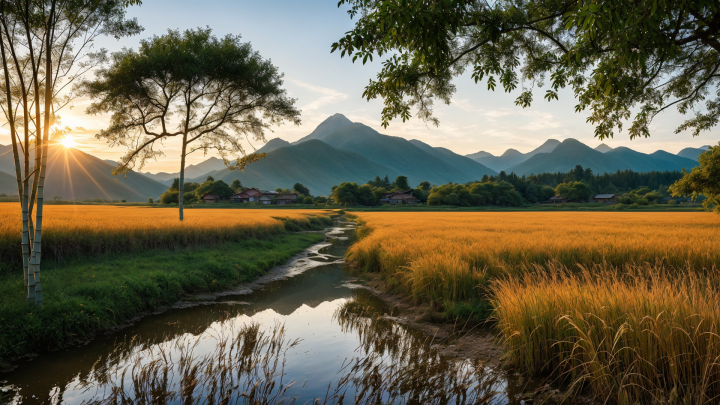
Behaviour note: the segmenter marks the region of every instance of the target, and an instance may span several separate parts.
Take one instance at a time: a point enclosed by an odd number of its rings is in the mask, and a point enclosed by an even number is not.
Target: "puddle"
[[[343,269],[345,251],[354,241],[354,223],[341,220],[326,231],[327,241],[313,246],[254,282],[220,293],[195,296],[191,301],[181,302],[164,312],[141,319],[131,326],[78,347],[42,355],[20,363],[12,373],[0,374],[0,404],[108,404],[115,403],[202,404],[223,403],[302,404],[306,403],[501,404],[520,404],[521,382],[507,379],[505,374],[465,360],[457,360],[440,354],[429,338],[398,323],[383,302],[348,276]]]

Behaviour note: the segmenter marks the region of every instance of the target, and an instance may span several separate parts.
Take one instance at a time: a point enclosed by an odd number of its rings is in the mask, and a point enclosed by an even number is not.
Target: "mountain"
[[[691,159],[696,161],[699,159],[699,155],[709,149],[708,145],[699,148],[695,148],[689,147],[684,149],[680,151],[677,155],[682,157]]]
[[[600,152],[605,153],[609,151],[613,150],[613,148],[603,143],[602,143],[594,148],[595,150]]]
[[[490,153],[485,151],[480,151],[475,153],[466,155],[465,156],[471,159],[475,160],[478,158],[480,158],[490,156],[494,156]]]
[[[417,146],[404,138],[384,135],[363,124],[357,123],[352,123],[330,134],[324,136],[324,142],[337,149],[358,153],[366,158],[393,169],[393,172],[407,176],[410,184],[416,184],[426,180],[432,183],[439,184],[450,182],[465,182],[479,179],[486,174],[495,174],[495,172],[480,164],[471,164],[452,152],[430,152]]]
[[[325,120],[308,135],[293,143],[294,144],[299,144],[308,140],[314,139],[323,140],[338,131],[353,124],[353,122],[346,118],[344,115],[337,113]]]
[[[308,187],[313,195],[326,195],[330,193],[332,185],[336,185],[342,182],[355,182],[359,184],[364,184],[375,177],[387,175],[393,178],[401,173],[381,164],[370,160],[359,154],[348,151],[336,149],[324,142],[316,139],[312,139],[296,145],[285,146],[267,153],[267,157],[246,167],[244,171],[231,171],[226,168],[212,174],[215,180],[222,180],[229,184],[235,179],[239,179],[244,186],[272,190],[279,187],[290,188],[298,182]],[[193,180],[199,182],[206,180],[202,177]]]
[[[0,172],[0,194],[13,195],[17,195],[18,193],[17,185],[15,176],[4,172]]]
[[[436,157],[457,170],[469,173],[482,173],[484,174],[490,170],[481,164],[467,157],[459,155],[446,148],[438,147],[433,147],[425,143],[418,140],[410,140],[409,142],[430,154]]]
[[[115,166],[93,156],[73,148],[65,148],[58,144],[51,144],[48,148],[48,162],[45,186],[45,197],[49,199],[59,196],[66,200],[78,200],[99,198],[113,200],[125,200],[133,202],[145,202],[149,197],[158,198],[168,187],[155,181],[135,172],[128,173],[126,178],[110,175]],[[12,154],[2,154],[0,158],[0,165],[5,166],[12,163]],[[12,194],[17,194],[16,183],[11,190]]]
[[[548,153],[553,151],[560,143],[558,140],[553,139],[549,139],[539,147],[529,152],[524,154],[514,149],[508,149],[500,156],[494,156],[488,153],[486,156],[473,157],[472,159],[498,172],[504,170],[507,172],[509,168],[523,162],[540,153]],[[482,152],[478,152],[478,153],[466,156],[468,157],[477,155]]]
[[[267,153],[275,150],[279,148],[291,145],[289,142],[284,140],[280,138],[273,138],[264,145],[259,149],[258,149],[256,153]]]
[[[591,168],[595,174],[610,173],[617,171],[629,169],[638,172],[673,170],[690,169],[698,164],[689,159],[673,155],[663,151],[659,151],[652,154],[644,154],[625,147],[620,147],[604,153],[593,149],[574,139],[566,139],[551,152],[538,154],[525,161],[510,168],[506,171],[522,175],[536,174],[546,172],[568,172],[577,165],[581,165],[586,168]]]
[[[201,163],[188,165],[185,169],[185,178],[193,178],[206,176],[216,171],[226,168],[221,158],[211,157]],[[166,172],[161,172],[153,174],[151,173],[141,173],[145,176],[159,182],[170,184],[172,180],[179,177],[179,171],[170,173]]]

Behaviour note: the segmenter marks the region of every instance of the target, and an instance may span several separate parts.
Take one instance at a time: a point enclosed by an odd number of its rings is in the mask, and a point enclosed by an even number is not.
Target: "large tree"
[[[508,92],[520,88],[516,104],[523,107],[531,105],[537,89],[549,82],[543,97],[548,100],[557,99],[560,89],[570,86],[578,99],[576,111],[589,109],[588,122],[594,124],[597,138],[613,137],[615,130],[622,130],[624,121],[632,120],[628,131],[631,138],[649,136],[649,124],[658,113],[674,106],[682,113],[695,112],[675,131],[690,130],[696,135],[717,125],[720,114],[720,2],[713,0],[646,1],[620,0],[599,2],[591,0],[427,0],[340,0],[339,5],[348,5],[351,18],[358,18],[355,27],[332,46],[332,50],[364,62],[379,56],[386,57],[376,79],[370,81],[363,95],[368,99],[383,98],[386,105],[381,116],[386,127],[393,118],[409,119],[414,107],[419,117],[437,123],[432,114],[435,99],[449,104],[455,89],[453,78],[469,71],[476,82],[485,81],[491,91],[499,84]],[[630,111],[634,108],[639,112],[633,117]]]
[[[85,83],[84,90],[94,101],[87,110],[88,114],[112,113],[110,125],[96,136],[105,140],[112,146],[124,146],[128,151],[113,173],[118,174],[142,168],[146,161],[163,154],[161,147],[163,141],[174,138],[180,139],[179,218],[183,220],[183,188],[187,155],[199,150],[206,153],[214,149],[229,168],[240,169],[265,155],[246,152],[247,142],[265,142],[264,132],[274,125],[289,121],[299,125],[299,111],[283,89],[282,75],[269,60],[265,60],[247,43],[242,43],[239,36],[230,35],[217,39],[209,28],[181,32],[169,30],[167,34],[142,41],[138,51],[127,49],[113,54],[110,65],[98,71],[96,79]]]
[[[125,19],[125,8],[139,0],[1,0],[0,5],[0,51],[3,77],[1,81],[0,103],[10,131],[22,222],[22,249],[23,271],[28,301],[38,306],[42,305],[42,290],[40,278],[43,215],[44,186],[47,164],[47,148],[51,135],[63,135],[66,130],[51,130],[51,126],[59,124],[58,112],[78,94],[72,90],[73,83],[105,58],[105,50],[92,50],[94,40],[101,35],[111,35],[117,38],[137,33],[141,30],[136,21]]]

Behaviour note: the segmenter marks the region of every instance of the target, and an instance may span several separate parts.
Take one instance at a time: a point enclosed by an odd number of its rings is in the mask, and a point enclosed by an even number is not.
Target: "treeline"
[[[573,202],[589,201],[596,194],[616,194],[621,203],[643,205],[656,202],[668,195],[668,187],[681,178],[684,173],[677,171],[653,172],[639,173],[627,170],[597,175],[593,173],[591,168],[584,168],[578,164],[573,170],[563,173],[543,173],[538,175],[520,176],[513,173],[507,174],[504,171],[495,176],[484,176],[478,181],[462,184],[432,185],[425,180],[410,192],[422,203],[431,205],[480,206],[517,206],[544,202],[556,195]],[[371,206],[380,204],[380,200],[390,193],[396,191],[405,191],[411,189],[405,176],[399,176],[391,183],[386,175],[383,179],[377,177],[363,185],[347,182],[333,187],[331,197],[335,203],[348,206],[355,205]]]

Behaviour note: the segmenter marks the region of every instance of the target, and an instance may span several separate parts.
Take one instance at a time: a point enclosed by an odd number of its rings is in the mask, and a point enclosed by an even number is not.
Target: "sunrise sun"
[[[64,136],[63,136],[60,142],[65,148],[71,148],[76,147],[77,143],[76,141],[72,135],[66,135]]]

